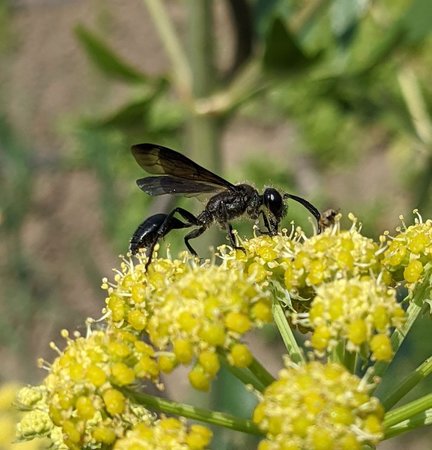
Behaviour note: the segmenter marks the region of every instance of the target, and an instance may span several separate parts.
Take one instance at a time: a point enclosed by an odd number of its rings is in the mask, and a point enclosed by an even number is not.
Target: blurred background
[[[428,0],[267,0],[171,1],[149,0],[0,0],[0,381],[39,382],[45,374],[36,368],[36,357],[54,358],[48,342],[58,339],[60,328],[85,330],[84,318],[100,316],[105,294],[100,288],[102,276],[112,277],[112,268],[119,266],[118,254],[126,254],[130,237],[140,222],[153,213],[169,210],[178,203],[196,213],[204,206],[194,199],[150,198],[136,187],[135,179],[145,176],[129,152],[132,143],[151,142],[173,147],[234,183],[248,181],[260,189],[270,185],[306,198],[322,209],[338,207],[345,216],[351,211],[363,221],[365,233],[374,238],[398,225],[400,213],[411,223],[411,210],[418,207],[424,217],[431,217],[432,149],[432,2]],[[404,347],[403,356],[390,368],[399,380],[429,355],[431,346],[427,319],[422,320]],[[212,390],[214,407],[239,413],[250,408],[250,401],[226,374]],[[255,341],[263,360],[275,372],[281,363],[278,354],[269,352],[270,347],[280,350],[273,330],[265,330]],[[379,448],[430,449],[430,439],[422,436],[394,439]],[[245,442],[235,433],[220,433],[213,448],[245,448]],[[227,243],[226,238],[212,229],[193,243],[202,255],[209,244]],[[309,217],[299,205],[291,204],[285,227],[293,220],[311,232]],[[163,256],[169,243],[172,255],[183,248],[181,231],[170,234],[160,248]],[[206,398],[179,388],[168,388],[169,396],[199,404]],[[251,236],[252,224],[243,220],[234,225],[241,235]],[[220,396],[231,386],[230,402]]]

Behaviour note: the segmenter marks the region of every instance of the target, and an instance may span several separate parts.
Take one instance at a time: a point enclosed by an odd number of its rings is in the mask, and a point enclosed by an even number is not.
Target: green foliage
[[[314,7],[303,8],[301,3],[276,1],[255,3],[255,29],[262,51],[250,56],[250,61],[260,60],[264,71],[251,81],[249,90],[245,89],[248,97],[237,99],[242,104],[261,104],[266,93],[275,112],[289,117],[298,125],[305,150],[315,159],[320,170],[330,170],[335,164],[347,167],[354,164],[375,145],[376,139],[397,143],[400,138],[410,134],[415,139],[413,123],[403,98],[395,74],[397,59],[416,44],[419,53],[424,53],[422,43],[429,35],[430,1],[400,1],[388,13],[390,19],[384,27],[368,12],[375,8],[378,14],[384,14],[383,7],[370,5],[354,0],[347,2],[336,1],[318,1]],[[154,79],[133,69],[104,42],[103,38],[81,26],[77,30],[77,36],[91,60],[108,77],[116,78],[130,84],[142,83],[141,95],[136,95],[127,103],[99,118],[84,121],[83,125],[92,129],[118,129],[132,140],[144,137],[148,140],[176,142],[181,138],[182,127],[187,123],[190,105],[172,99],[172,90],[176,88],[171,79],[164,76]],[[217,112],[221,118],[229,118],[232,105]],[[358,147],[361,141],[362,147],[361,154]],[[258,94],[249,96],[254,90]]]
[[[265,70],[273,71],[281,75],[288,75],[300,72],[317,61],[318,56],[308,57],[296,41],[295,37],[289,31],[281,18],[276,17],[272,22],[267,33],[264,48],[263,64]]]
[[[414,44],[420,43],[432,32],[431,22],[432,24],[432,3],[427,0],[414,0],[411,4],[406,13],[401,17],[401,26],[404,30],[406,34],[406,42]]]
[[[107,45],[102,38],[98,37],[95,33],[87,29],[83,25],[78,25],[75,30],[77,38],[82,45],[90,59],[101,72],[108,77],[129,83],[142,83],[147,81],[147,76],[126,62]]]

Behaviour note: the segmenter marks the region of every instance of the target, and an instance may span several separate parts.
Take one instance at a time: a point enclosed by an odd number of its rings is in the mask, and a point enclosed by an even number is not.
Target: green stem
[[[402,95],[411,117],[412,124],[420,141],[427,146],[432,145],[432,122],[427,106],[414,70],[408,66],[402,66],[398,74],[398,81],[401,88]]]
[[[188,47],[192,76],[192,90],[194,102],[209,98],[214,92],[217,80],[214,57],[215,36],[213,30],[213,0],[208,0],[188,0],[189,21],[188,36]],[[222,166],[220,143],[220,118],[217,114],[203,115],[193,107],[188,125],[188,143],[191,149],[190,155],[206,167],[217,172],[221,172]]]
[[[326,10],[329,6],[330,0],[319,0],[314,2],[305,3],[305,7],[301,9],[301,12],[294,16],[294,17],[290,24],[290,27],[295,36],[303,43],[307,37],[317,24],[318,20],[326,14],[325,8]]]
[[[295,363],[299,363],[304,362],[304,356],[294,336],[287,320],[285,314],[284,310],[280,302],[276,297],[273,301],[272,310],[274,319],[291,360]]]
[[[214,55],[213,6],[213,0],[203,0],[199,2],[195,0],[190,0],[187,2],[189,19],[188,40],[189,58],[191,66],[193,82],[193,91],[195,98],[199,98],[209,95],[214,89],[216,82],[216,78]]]
[[[187,404],[175,402],[157,397],[141,392],[136,392],[127,388],[117,388],[129,398],[138,403],[150,409],[169,414],[173,414],[207,423],[216,425],[254,435],[263,435],[264,433],[260,431],[256,425],[252,421],[224,413],[196,407]]]
[[[400,47],[400,44],[404,37],[404,33],[401,27],[401,19],[393,24],[391,28],[384,33],[382,37],[374,46],[369,53],[368,57],[363,61],[361,66],[354,72],[359,76],[364,75],[371,71],[385,59],[389,57],[394,51]]]
[[[432,357],[430,357],[426,360],[411,373],[402,383],[397,386],[395,390],[385,398],[382,402],[383,407],[386,411],[390,410],[393,406],[409,392],[421,381],[425,378],[432,373]]]
[[[432,182],[430,175],[432,167],[432,119],[428,111],[425,99],[415,73],[414,70],[407,66],[403,66],[399,71],[398,76],[398,80],[403,98],[411,117],[412,126],[416,131],[417,136],[423,147],[424,152],[428,155],[426,160],[422,165],[423,169],[418,178],[416,184],[416,205],[421,211],[428,204],[429,198],[429,193]]]
[[[266,80],[262,73],[261,58],[255,58],[243,68],[226,89],[226,94],[229,99],[229,105],[226,109],[226,112],[231,112],[252,97],[274,85],[270,80]]]
[[[173,67],[172,71],[177,89],[181,97],[191,99],[192,83],[192,77],[191,72],[186,55],[180,44],[180,41],[173,26],[162,1],[158,0],[144,0],[145,3],[151,16]]]
[[[396,353],[400,347],[402,343],[419,314],[422,308],[411,302],[407,310],[407,319],[403,326],[400,330],[395,330],[391,337],[391,342],[394,353]],[[371,373],[371,377],[377,376],[382,377],[389,365],[391,361],[379,361],[374,364],[374,369]]]
[[[221,117],[225,117],[245,102],[270,87],[271,81],[265,81],[262,74],[261,65],[259,59],[254,59],[244,67],[241,71],[233,80],[229,85],[222,90],[204,98],[197,99],[195,103],[195,110],[197,114],[204,115],[216,115]]]
[[[427,209],[430,196],[430,189],[432,182],[430,175],[432,172],[432,145],[429,145],[425,148],[428,154],[427,158],[423,161],[422,166],[423,168],[421,173],[419,173],[415,188],[416,194],[416,198],[415,203],[420,210]]]
[[[384,426],[386,430],[391,427],[401,423],[401,422],[410,420],[411,418],[420,413],[424,413],[427,409],[428,410],[432,409],[432,394],[428,394],[418,399],[408,403],[400,407],[386,413],[384,419]]]
[[[349,351],[345,348],[343,363],[343,364],[351,373],[355,374],[358,357],[358,353],[356,352],[351,352]]]
[[[185,3],[188,7],[188,53],[192,76],[192,87],[193,103],[190,108],[190,113],[187,119],[186,128],[186,146],[189,150],[188,154],[201,165],[217,173],[222,173],[222,163],[221,140],[223,132],[223,124],[219,114],[201,114],[196,107],[196,103],[209,97],[214,93],[217,82],[217,74],[215,69],[214,48],[216,39],[213,30],[213,0],[189,0]],[[211,245],[220,241],[218,227],[211,227],[197,243],[196,249],[199,255],[208,255],[208,250]]]
[[[228,371],[238,379],[245,385],[251,385],[252,387],[260,392],[263,392],[266,386],[263,382],[256,377],[249,369],[240,368],[232,366],[227,359],[225,354],[221,351],[218,351],[218,354],[222,362]]]
[[[267,387],[275,381],[275,379],[270,372],[268,372],[266,368],[254,357],[252,363],[248,366],[249,369],[263,385]]]
[[[416,415],[407,420],[401,422],[386,429],[384,439],[389,439],[396,436],[419,428],[422,426],[432,425],[432,409],[428,409],[419,414]]]
[[[344,365],[344,361],[345,347],[344,343],[340,340],[335,347],[334,347],[329,356],[329,357],[332,362]]]
[[[400,347],[415,321],[424,307],[424,302],[427,290],[430,290],[431,284],[430,275],[431,277],[431,266],[428,264],[425,268],[425,274],[423,282],[417,287],[410,301],[407,311],[407,319],[401,329],[393,332],[391,339],[392,347],[395,354]],[[374,366],[374,369],[371,373],[370,378],[377,376],[381,378],[391,362],[377,361]]]

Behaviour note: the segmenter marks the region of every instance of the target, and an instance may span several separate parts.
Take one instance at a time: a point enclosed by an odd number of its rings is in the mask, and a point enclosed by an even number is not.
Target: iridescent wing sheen
[[[150,177],[138,179],[137,182],[138,187],[149,195],[155,196],[167,194],[181,194],[187,196],[193,196],[206,193],[213,194],[224,190],[225,188],[211,184],[168,176],[156,177]]]
[[[150,195],[176,194],[193,195],[197,195],[201,193],[216,193],[226,189],[230,190],[235,188],[235,186],[217,175],[197,164],[185,156],[173,150],[159,145],[151,144],[137,144],[132,147],[132,152],[138,164],[148,172],[159,176],[144,178],[137,180],[138,187]]]

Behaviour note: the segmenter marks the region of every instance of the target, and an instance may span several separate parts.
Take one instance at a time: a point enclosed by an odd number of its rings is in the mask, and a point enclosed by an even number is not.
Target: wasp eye
[[[267,188],[264,192],[263,197],[263,202],[265,207],[269,209],[272,214],[276,217],[280,218],[282,215],[284,207],[283,200],[281,194],[275,189],[271,188]]]

